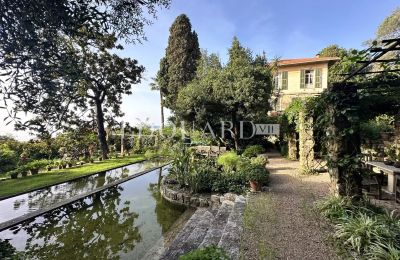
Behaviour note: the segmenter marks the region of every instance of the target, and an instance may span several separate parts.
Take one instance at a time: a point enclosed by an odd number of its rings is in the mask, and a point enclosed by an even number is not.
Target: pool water
[[[168,171],[168,166],[150,172],[126,182],[52,211],[26,222],[0,232],[0,241],[8,240],[12,247],[22,254],[24,259],[142,259],[145,255],[154,245],[162,243],[167,232],[178,218],[185,212],[186,207],[172,204],[161,197],[159,191],[160,177]]]
[[[31,212],[54,205],[56,203],[60,202],[78,195],[86,193],[120,179],[124,178],[153,167],[161,165],[162,161],[157,160],[155,161],[145,161],[136,163],[123,167],[80,178],[49,187],[41,189],[20,195],[6,199],[0,201],[0,223],[19,217]]]

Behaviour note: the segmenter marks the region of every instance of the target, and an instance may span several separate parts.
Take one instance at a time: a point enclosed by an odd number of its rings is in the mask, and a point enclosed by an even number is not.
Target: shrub
[[[250,163],[254,165],[260,165],[265,167],[265,166],[268,162],[268,158],[266,156],[262,155],[258,155],[257,157],[254,157],[250,159]]]
[[[361,255],[368,249],[373,242],[387,243],[393,241],[396,235],[393,232],[393,230],[390,230],[388,225],[386,225],[376,217],[370,216],[364,213],[359,213],[354,216],[351,216],[346,222],[340,223],[336,225],[336,231],[334,237],[342,241],[345,246],[349,246],[351,250],[353,250]]]
[[[381,208],[375,206],[364,200],[353,200],[347,197],[332,197],[327,200],[318,204],[318,208],[324,216],[328,218],[334,223],[335,232],[333,236],[337,245],[341,248],[351,252],[353,257],[357,258],[376,259],[399,259],[398,256],[400,248],[400,219],[392,213],[388,214]]]
[[[0,145],[0,173],[4,173],[16,168],[18,162],[18,158],[16,152],[12,150],[7,145],[3,144],[5,145]]]
[[[343,197],[331,196],[331,197],[317,204],[317,207],[323,216],[336,223],[337,222],[346,215],[347,211],[351,210],[352,205],[351,200],[351,199],[347,197]]]
[[[242,154],[245,157],[249,158],[256,157],[256,156],[265,152],[265,149],[260,145],[253,145],[246,147],[246,148]]]
[[[26,169],[31,171],[35,171],[41,169],[41,168],[45,168],[49,163],[49,161],[47,160],[36,160],[31,162],[27,164],[26,165]]]
[[[396,260],[400,259],[400,249],[395,246],[392,244],[385,244],[377,242],[373,243],[369,249],[367,254],[366,255],[367,259],[374,260]]]
[[[253,181],[257,182],[262,185],[268,184],[269,174],[267,170],[264,166],[258,165],[250,165],[245,169],[243,170],[247,176],[247,180],[249,181]]]
[[[217,160],[217,164],[223,166],[224,171],[226,172],[230,172],[234,170],[235,169],[240,158],[234,151],[228,151],[230,152],[226,152],[220,155]]]
[[[360,126],[360,135],[362,139],[376,140],[380,138],[380,136],[381,128],[377,124],[375,121],[371,120],[370,121],[361,123]]]
[[[386,114],[381,114],[383,115],[376,116],[375,119],[376,124],[378,125],[382,133],[383,132],[390,132],[394,131],[394,126],[393,124],[395,120],[394,117]]]
[[[9,171],[8,174],[11,178],[12,179],[17,179],[18,178],[18,174],[20,173],[16,168],[15,170]]]
[[[144,155],[146,159],[150,159],[156,156],[157,154],[156,152],[150,149],[148,149],[145,153]]]
[[[232,192],[240,194],[244,193],[246,191],[248,184],[247,176],[245,171],[236,171],[238,172],[233,172],[224,174],[220,174],[213,182],[212,189],[212,191],[221,193]]]
[[[190,252],[184,255],[179,257],[179,260],[228,260],[229,258],[225,251],[213,245],[208,247],[200,248],[193,250]]]
[[[199,192],[211,192],[212,188],[213,182],[220,174],[215,167],[213,161],[204,159],[196,161],[191,165],[190,170],[190,174],[188,177],[188,183],[192,192],[196,193]]]
[[[191,154],[187,149],[180,147],[175,151],[174,158],[170,171],[171,174],[175,176],[177,180],[181,187],[182,187],[186,186],[188,177],[189,175],[191,159]]]

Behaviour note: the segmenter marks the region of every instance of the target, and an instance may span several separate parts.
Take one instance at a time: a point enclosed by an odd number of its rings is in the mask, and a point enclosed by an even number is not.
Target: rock
[[[220,197],[217,195],[211,195],[211,203],[214,205],[219,205],[220,203]]]
[[[234,202],[237,196],[238,195],[231,193],[228,193],[224,194],[224,200],[228,200]]]
[[[177,200],[177,194],[179,194],[175,191],[171,191],[170,193],[171,197],[170,198],[174,200]]]
[[[184,194],[182,193],[178,193],[177,195],[177,199],[180,203],[184,203]]]
[[[194,207],[200,206],[199,205],[199,199],[196,197],[192,197],[190,200],[190,205]]]
[[[191,196],[185,194],[184,197],[184,202],[186,205],[190,205],[191,197]]]
[[[206,200],[208,199],[201,198],[200,197],[199,202],[200,207],[208,207],[209,205],[208,201]]]

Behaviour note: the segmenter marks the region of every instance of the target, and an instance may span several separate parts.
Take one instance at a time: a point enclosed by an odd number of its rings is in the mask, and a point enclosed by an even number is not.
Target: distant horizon
[[[141,83],[132,88],[133,95],[123,97],[122,111],[126,114],[117,120],[127,122],[132,125],[147,120],[151,124],[160,126],[160,114],[159,95],[157,91],[152,91],[149,86],[159,67],[159,60],[164,56],[169,34],[169,28],[176,17],[183,13],[187,14],[192,24],[192,28],[197,32],[201,49],[205,49],[210,53],[217,53],[224,64],[227,59],[227,50],[230,46],[233,37],[237,36],[241,43],[252,50],[254,55],[265,51],[268,59],[279,58],[285,59],[314,57],[323,48],[334,43],[345,48],[364,49],[363,42],[374,38],[378,25],[399,6],[398,1],[392,0],[383,1],[378,4],[374,0],[362,1],[346,1],[342,0],[333,2],[305,0],[293,2],[286,0],[280,2],[257,0],[248,1],[245,5],[239,0],[225,2],[208,0],[200,1],[184,1],[174,0],[168,10],[162,9],[157,13],[158,19],[153,21],[152,25],[146,27],[145,32],[147,39],[143,44],[129,45],[122,43],[126,48],[121,51],[116,51],[119,55],[137,59],[146,69]],[[17,140],[29,140],[35,138],[27,132],[15,131],[10,123],[7,127],[3,120],[5,116],[4,110],[0,109],[0,135],[12,134]],[[166,120],[171,114],[169,110],[165,109]]]

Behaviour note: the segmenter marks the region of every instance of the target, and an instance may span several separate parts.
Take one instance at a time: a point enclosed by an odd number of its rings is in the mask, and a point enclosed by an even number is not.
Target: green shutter
[[[315,88],[321,88],[322,86],[322,71],[319,67],[315,72],[316,72],[315,84]]]
[[[300,88],[305,88],[305,70],[301,70],[300,81]]]
[[[289,72],[285,71],[283,72],[282,73],[282,90],[287,90],[288,88],[288,73]]]

